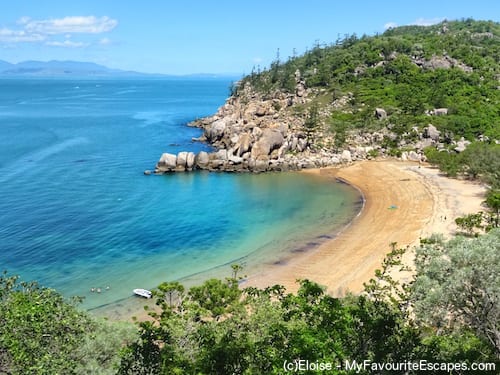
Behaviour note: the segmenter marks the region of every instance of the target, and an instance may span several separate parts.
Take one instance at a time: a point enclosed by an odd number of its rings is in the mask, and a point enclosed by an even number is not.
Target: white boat
[[[147,298],[151,298],[152,296],[152,292],[148,290],[140,288],[138,288],[133,290],[134,294]]]

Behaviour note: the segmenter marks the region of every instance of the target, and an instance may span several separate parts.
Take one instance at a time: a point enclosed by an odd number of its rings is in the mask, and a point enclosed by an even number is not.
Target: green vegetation
[[[78,299],[66,300],[54,290],[42,287],[34,282],[20,282],[16,276],[8,276],[5,272],[0,277],[0,374],[86,374],[90,373],[103,374],[111,374],[116,372],[115,368],[119,362],[119,351],[120,347],[136,339],[137,334],[133,326],[121,323],[113,324],[91,318],[88,314],[77,309]]]
[[[286,294],[281,286],[277,285],[263,290],[254,288],[239,289],[235,276],[224,281],[210,280],[186,293],[176,285],[175,304],[166,293],[156,294],[160,312],[150,313],[156,322],[140,323],[141,340],[128,348],[119,370],[119,374],[276,374],[283,373],[283,360],[303,359],[340,364],[362,358],[375,362],[403,362],[424,359],[429,361],[471,363],[483,362],[498,363],[500,352],[500,230],[496,229],[485,235],[475,239],[458,238],[448,243],[435,236],[423,242],[417,250],[417,272],[414,281],[407,285],[401,285],[390,276],[390,270],[401,266],[401,257],[405,251],[391,244],[392,250],[372,280],[365,285],[365,293],[359,296],[349,295],[343,298],[336,298],[326,295],[322,287],[308,280],[301,280],[298,294]],[[355,373],[336,369],[328,373]]]
[[[472,140],[481,135],[500,140],[500,93],[498,79],[500,75],[500,24],[492,21],[476,21],[468,19],[460,21],[447,21],[430,27],[414,26],[394,28],[376,36],[364,36],[348,35],[330,45],[317,44],[302,56],[293,56],[282,62],[278,56],[268,69],[255,71],[243,78],[241,84],[232,91],[236,94],[247,84],[265,96],[272,96],[275,91],[295,93],[295,71],[299,71],[307,87],[317,91],[308,98],[323,108],[325,96],[331,102],[349,93],[353,95],[347,106],[342,109],[329,108],[334,123],[348,124],[349,128],[370,130],[392,124],[402,136],[414,126],[422,127],[431,122],[450,140],[462,137]],[[387,121],[376,121],[373,114],[377,107],[386,109],[388,116]],[[428,117],[424,111],[447,107],[449,115]]]
[[[474,142],[461,153],[445,150],[439,151],[434,148],[430,147],[424,150],[428,161],[437,165],[448,177],[455,177],[459,175],[475,180],[479,180],[486,184],[489,188],[486,198],[485,204],[490,209],[490,213],[480,213],[463,218],[457,218],[457,223],[462,229],[470,234],[473,233],[474,228],[480,229],[484,228],[488,230],[499,226],[500,200],[500,144],[489,144],[485,142]]]
[[[500,145],[483,142],[475,142],[470,145],[462,153],[457,153],[452,150],[447,150],[439,151],[432,147],[425,149],[425,154],[429,162],[435,164],[450,177],[455,177],[459,174],[463,175],[471,179],[479,179],[490,186],[494,189],[498,189],[500,185]]]
[[[500,230],[496,229],[485,235],[473,240],[458,237],[451,241],[446,243],[437,237],[432,243],[425,244],[417,250],[416,263],[417,276],[414,287],[415,312],[420,321],[431,326],[450,332],[456,331],[460,332],[470,330],[475,333],[477,338],[489,343],[491,348],[496,348],[496,355],[500,355]]]
[[[416,252],[416,273],[412,282],[402,285],[391,277],[391,271],[401,267],[401,258],[405,251],[391,244],[392,250],[373,279],[365,285],[365,293],[338,298],[326,294],[321,286],[309,280],[300,280],[300,290],[295,294],[285,293],[284,288],[278,285],[264,289],[238,287],[240,266],[234,266],[232,276],[224,281],[212,279],[187,291],[177,282],[162,283],[154,292],[157,308],[149,313],[153,320],[137,323],[138,334],[128,325],[99,321],[76,309],[72,301],[66,301],[56,292],[31,283],[18,283],[17,278],[5,275],[1,279],[0,374],[85,374],[282,374],[284,361],[303,359],[313,362],[330,362],[336,367],[325,373],[345,374],[356,373],[351,369],[337,369],[336,366],[363,360],[390,363],[425,360],[432,362],[471,364],[480,362],[500,365],[500,229],[493,229],[487,234],[474,238],[457,238],[447,243],[437,236],[424,240]]]

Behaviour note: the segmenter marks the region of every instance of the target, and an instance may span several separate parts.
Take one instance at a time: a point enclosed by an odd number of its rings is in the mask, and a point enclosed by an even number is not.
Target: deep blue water
[[[160,176],[143,176],[143,170],[152,169],[162,152],[209,150],[207,145],[190,142],[202,132],[185,124],[193,119],[214,113],[226,98],[230,81],[224,80],[102,80],[9,79],[0,81],[0,267],[27,280],[35,279],[68,295],[86,296],[84,306],[90,308],[128,297],[135,286],[151,288],[166,280],[178,279],[238,260],[244,264],[249,255],[264,260],[325,233],[332,233],[353,215],[358,197],[349,187],[298,173],[250,175],[191,173]],[[104,288],[100,295],[88,291],[93,287]]]

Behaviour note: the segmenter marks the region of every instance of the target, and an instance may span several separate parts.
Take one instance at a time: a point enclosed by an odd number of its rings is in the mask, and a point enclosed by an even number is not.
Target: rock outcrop
[[[238,172],[255,172],[299,170],[303,168],[328,166],[361,158],[358,154],[352,155],[348,150],[349,156],[341,150],[337,153],[320,149],[312,149],[313,139],[304,129],[304,117],[290,115],[289,109],[293,104],[307,103],[310,93],[298,71],[295,73],[296,87],[294,94],[276,93],[270,97],[264,97],[252,91],[250,87],[245,87],[239,97],[229,97],[214,115],[194,121],[189,125],[203,129],[203,134],[192,141],[206,141],[217,150],[210,153],[202,151],[197,154],[181,152],[176,155],[166,153],[162,155],[156,166],[155,173],[160,173],[200,170]]]
[[[295,75],[296,88],[293,93],[277,92],[265,95],[254,92],[250,86],[243,87],[238,96],[230,96],[214,115],[194,121],[188,125],[203,129],[203,134],[192,141],[206,141],[216,150],[212,152],[201,151],[197,154],[190,152],[180,152],[176,155],[167,153],[162,155],[154,170],[155,174],[200,170],[234,172],[254,172],[298,170],[306,168],[331,166],[381,156],[395,155],[394,148],[404,147],[407,151],[400,153],[403,160],[419,161],[424,159],[423,151],[426,147],[433,146],[443,150],[445,144],[453,144],[455,152],[462,152],[469,144],[463,140],[454,143],[448,134],[442,134],[432,123],[422,129],[416,127],[403,134],[397,134],[391,130],[394,126],[385,109],[376,107],[372,113],[377,119],[386,121],[387,125],[376,131],[367,132],[362,129],[350,129],[343,148],[333,147],[336,143],[335,132],[328,131],[326,123],[320,124],[312,130],[305,125],[310,112],[307,105],[318,92],[307,88],[298,70]],[[353,93],[349,92],[342,96],[335,96],[329,104],[319,112],[318,118],[327,119],[332,111],[348,112],[354,97]],[[448,108],[437,108],[425,112],[430,116],[447,116]]]

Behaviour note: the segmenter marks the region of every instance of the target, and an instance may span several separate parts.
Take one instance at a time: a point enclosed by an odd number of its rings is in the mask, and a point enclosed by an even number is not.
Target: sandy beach
[[[324,243],[315,250],[306,253],[296,254],[277,265],[267,265],[259,273],[250,275],[244,286],[264,287],[276,284],[284,285],[289,292],[296,291],[298,286],[296,279],[310,279],[326,287],[328,293],[337,296],[344,295],[347,291],[358,293],[362,291],[364,282],[373,277],[375,269],[379,268],[384,257],[390,250],[390,244],[396,242],[398,247],[418,245],[419,238],[427,237],[433,233],[441,233],[448,237],[456,231],[455,218],[468,213],[473,213],[482,209],[481,205],[485,189],[480,184],[443,177],[436,168],[425,165],[420,166],[416,163],[390,160],[358,162],[346,167],[308,170],[303,173],[313,173],[341,178],[359,189],[365,197],[364,209],[357,218],[335,238]],[[408,251],[404,259],[406,264],[412,265],[412,252]]]
[[[257,271],[249,270],[248,276],[241,286],[254,286],[262,288],[278,284],[284,285],[290,293],[298,289],[297,279],[310,279],[326,287],[328,293],[334,296],[341,296],[349,292],[358,293],[363,290],[363,284],[373,277],[375,269],[379,268],[384,257],[390,250],[390,244],[395,241],[398,247],[410,246],[404,258],[404,263],[412,267],[413,257],[412,247],[419,244],[419,238],[427,237],[433,233],[441,233],[448,237],[456,232],[455,218],[481,210],[485,188],[477,183],[443,177],[438,169],[425,164],[420,166],[416,163],[391,160],[357,162],[346,167],[305,170],[301,173],[316,174],[344,180],[359,189],[365,198],[364,208],[356,218],[335,237],[306,252],[295,252],[275,263],[260,265]],[[143,309],[142,302],[133,304],[121,303],[96,311],[96,315],[116,320],[130,320],[133,315],[140,320],[150,319]],[[394,276],[404,282],[411,276],[407,273],[396,273]]]

